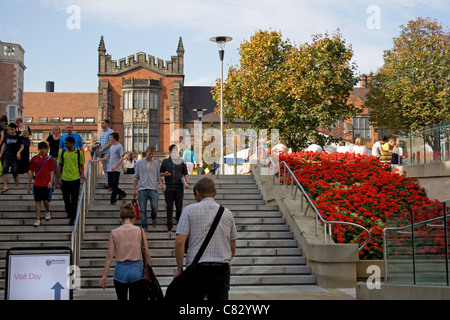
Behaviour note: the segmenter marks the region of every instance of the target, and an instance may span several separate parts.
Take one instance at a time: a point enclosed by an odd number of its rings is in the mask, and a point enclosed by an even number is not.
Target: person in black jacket
[[[176,212],[176,221],[179,221],[182,212],[184,193],[184,188],[189,188],[189,177],[187,167],[186,165],[179,156],[177,145],[170,145],[169,150],[170,154],[169,158],[163,160],[160,169],[161,174],[164,178],[166,187],[164,194],[166,203],[167,223],[168,231],[171,232],[173,225],[173,205],[175,202]]]

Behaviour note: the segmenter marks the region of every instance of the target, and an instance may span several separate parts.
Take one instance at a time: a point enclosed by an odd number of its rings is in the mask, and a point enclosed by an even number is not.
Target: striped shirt
[[[220,205],[212,198],[205,198],[200,202],[192,204],[184,208],[177,226],[177,234],[181,234],[188,235],[188,251],[186,255],[186,266],[190,265],[193,261],[202,244],[219,209]],[[223,215],[208,246],[199,261],[200,263],[205,262],[230,263],[232,257],[230,241],[237,239],[237,232],[233,215],[229,209],[225,208]]]
[[[110,134],[114,132],[111,128],[109,128],[107,129],[102,131],[99,138],[97,142],[101,143],[100,144],[100,148],[102,148],[109,144],[110,140]],[[102,155],[106,155],[110,153],[110,148],[106,149],[102,152]]]

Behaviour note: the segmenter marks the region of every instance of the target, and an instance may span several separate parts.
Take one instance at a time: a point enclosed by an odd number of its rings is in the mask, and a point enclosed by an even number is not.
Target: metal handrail
[[[85,223],[85,216],[87,211],[88,205],[92,203],[95,186],[95,172],[94,168],[90,168],[95,166],[92,161],[88,160],[86,167],[85,176],[82,186],[77,206],[77,211],[73,229],[71,237],[71,248],[73,255],[73,264],[77,265],[79,261],[81,252],[81,242],[83,238]]]
[[[291,175],[297,186],[302,192],[303,196],[307,199],[308,203],[313,209],[316,214],[316,236],[318,233],[318,218],[322,221],[325,227],[324,230],[324,237],[325,243],[328,239],[328,243],[331,243],[332,235],[332,224],[344,224],[353,226],[362,229],[367,233],[367,239],[364,243],[359,249],[360,250],[367,246],[367,245],[370,240],[370,232],[364,227],[358,224],[350,222],[342,221],[328,221],[324,219],[322,215],[314,204],[309,196],[306,192],[303,187],[294,174],[287,163],[284,160],[282,163]],[[281,170],[281,166],[280,163],[276,164],[270,155],[262,142],[258,140],[258,141],[274,169],[277,167]],[[287,187],[286,170],[285,172],[285,177],[284,182]],[[294,188],[295,192],[293,195],[293,199],[295,199],[297,188]],[[301,209],[303,209],[303,198],[301,204]],[[327,236],[327,225],[328,226],[328,238]],[[306,216],[306,209],[304,215]],[[275,173],[274,176],[275,179]]]
[[[443,220],[443,227],[445,231],[445,238],[446,246],[445,244],[446,251],[448,247],[447,240],[447,235],[446,220],[450,219],[450,217],[446,213],[445,202],[444,205],[444,215],[442,216],[433,218],[418,222],[414,223],[414,220],[411,224],[400,227],[387,227],[383,229],[383,250],[384,254],[385,274],[385,279],[388,280],[388,269],[387,262],[388,264],[387,253],[387,231],[399,231],[410,229],[412,230],[409,232],[402,232],[405,233],[409,233],[412,235],[413,249],[415,245],[414,236],[414,228],[420,225],[426,224],[428,228],[429,227],[440,227],[440,225],[430,225],[430,223],[438,221]],[[446,271],[447,277],[447,285],[449,285],[448,270]],[[446,254],[446,259],[449,259],[448,254]],[[446,268],[448,268],[448,261],[446,264]],[[413,258],[414,261],[414,255]],[[415,280],[415,274],[414,277]]]

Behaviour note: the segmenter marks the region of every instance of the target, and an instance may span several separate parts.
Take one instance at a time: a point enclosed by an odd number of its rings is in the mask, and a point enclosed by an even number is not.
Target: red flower
[[[356,223],[368,228],[371,232],[371,238],[369,244],[361,253],[361,259],[376,259],[383,258],[383,247],[382,230],[390,223],[399,223],[406,224],[410,213],[410,209],[418,210],[418,208],[434,203],[426,197],[425,190],[419,186],[416,179],[407,178],[404,172],[402,175],[390,171],[387,165],[379,162],[376,157],[362,155],[331,153],[317,153],[304,151],[291,154],[280,154],[280,163],[286,162],[311,198],[321,214],[326,221],[346,221]],[[367,239],[367,235],[360,228],[356,228],[343,224],[337,224],[332,226],[334,239],[337,243],[357,242],[361,243]],[[430,210],[426,210],[416,214],[416,219],[437,215],[426,213]],[[284,178],[284,169],[281,165],[280,177],[282,182]],[[293,178],[289,178],[289,184]],[[397,218],[392,220],[393,215]]]

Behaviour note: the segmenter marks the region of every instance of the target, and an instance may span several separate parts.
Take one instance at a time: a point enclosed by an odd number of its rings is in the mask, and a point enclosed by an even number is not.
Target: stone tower
[[[102,35],[98,49],[98,76],[99,80],[98,97],[98,113],[99,121],[104,118],[110,119],[113,130],[119,133],[121,141],[126,151],[132,151],[136,154],[143,152],[149,144],[156,147],[158,151],[166,151],[171,143],[173,133],[183,126],[183,111],[182,96],[184,81],[184,49],[182,39],[179,39],[176,56],[172,56],[168,62],[150,55],[140,52],[117,61],[111,59],[111,55],[107,54],[105,43]]]
[[[2,42],[0,40],[0,114],[7,115],[8,121],[13,121],[18,116],[22,116],[24,107],[23,102],[24,80],[24,72],[26,68],[24,64],[24,49],[18,44]]]

